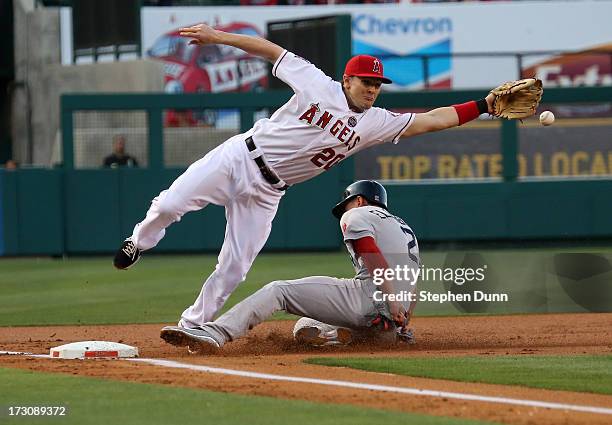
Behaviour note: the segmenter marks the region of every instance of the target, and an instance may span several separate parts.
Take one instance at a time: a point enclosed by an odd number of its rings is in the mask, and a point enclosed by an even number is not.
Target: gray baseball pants
[[[233,307],[214,321],[205,323],[201,328],[207,332],[221,345],[244,335],[252,328],[268,318],[275,312],[282,310],[292,314],[311,318],[329,325],[363,330],[370,326],[371,321],[380,314],[371,298],[377,288],[371,280],[341,279],[323,276],[314,276],[301,279],[271,282]]]

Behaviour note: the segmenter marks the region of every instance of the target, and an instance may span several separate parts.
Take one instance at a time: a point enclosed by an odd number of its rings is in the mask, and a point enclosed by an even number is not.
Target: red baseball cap
[[[346,64],[345,70],[344,74],[348,76],[371,77],[380,79],[384,83],[389,84],[393,82],[383,75],[383,64],[378,58],[368,55],[358,55],[350,59]]]

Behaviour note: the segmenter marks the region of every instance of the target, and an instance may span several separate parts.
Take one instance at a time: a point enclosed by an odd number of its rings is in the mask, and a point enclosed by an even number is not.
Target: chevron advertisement
[[[496,86],[502,81],[519,78],[520,74],[544,78],[545,85],[565,86],[611,84],[610,55],[606,53],[612,43],[612,26],[609,19],[612,14],[612,1],[546,2],[477,3],[353,5],[304,6],[180,7],[145,7],[141,8],[142,28],[142,52],[145,57],[160,39],[180,27],[203,22],[219,27],[245,25],[264,36],[268,22],[347,13],[352,15],[353,54],[368,53],[381,57],[386,71],[394,81],[391,90],[407,90],[423,88],[426,79],[430,88],[476,88]],[[591,52],[591,55],[568,55],[567,52]],[[523,53],[520,65],[515,53]],[[427,63],[423,63],[422,55],[428,55]],[[239,84],[226,84],[228,88]]]

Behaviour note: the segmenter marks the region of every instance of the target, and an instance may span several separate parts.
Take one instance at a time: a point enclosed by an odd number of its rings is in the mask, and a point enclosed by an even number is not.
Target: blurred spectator
[[[16,170],[18,167],[18,163],[15,161],[11,159],[8,159],[4,165],[4,168],[7,170]]]
[[[104,167],[110,168],[127,167],[138,167],[138,163],[136,159],[130,155],[126,154],[125,149],[126,140],[124,136],[115,136],[113,139],[113,153],[104,159]]]

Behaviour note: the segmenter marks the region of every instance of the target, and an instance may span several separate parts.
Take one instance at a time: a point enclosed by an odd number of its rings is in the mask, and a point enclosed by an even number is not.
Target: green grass
[[[191,304],[200,291],[203,282],[214,268],[217,257],[213,255],[156,255],[147,253],[135,267],[127,271],[117,271],[112,266],[112,256],[62,259],[42,258],[0,258],[0,326],[70,324],[160,323],[176,322],[184,309]],[[567,295],[556,277],[543,270],[544,261],[562,250],[550,248],[537,250],[480,250],[491,271],[490,287],[484,288],[473,283],[465,289],[481,289],[509,293],[510,302],[490,303],[482,314],[502,314],[532,312],[585,312],[584,308],[578,305]],[[340,251],[324,253],[265,254],[257,258],[244,283],[240,285],[227,302],[224,311],[269,282],[281,279],[293,279],[316,275],[325,275],[337,277],[352,277],[354,272],[346,253]],[[420,302],[415,315],[456,315],[462,313],[451,303]],[[423,253],[423,262],[430,267],[440,266],[450,259],[463,256],[461,251],[452,252],[432,251]],[[440,282],[420,282],[418,289],[445,293],[448,289]],[[287,319],[292,316],[282,313],[273,318]],[[575,252],[584,251],[576,248]]]
[[[612,355],[584,356],[514,356],[431,358],[317,358],[306,359],[307,363],[330,366],[346,367],[370,371],[466,382],[477,382],[508,385],[517,385],[538,388],[607,394],[612,394]]]
[[[208,255],[168,256],[149,255],[143,257],[136,267],[127,271],[117,271],[112,265],[112,257],[99,258],[41,259],[0,259],[0,326],[23,325],[137,323],[176,322],[185,308],[191,304],[198,294],[205,279],[212,271],[216,263],[216,256]],[[320,254],[275,254],[259,256],[245,283],[240,284],[223,309],[226,310],[267,283],[280,279],[293,279],[312,275],[351,276],[353,272],[347,257],[339,253]],[[290,318],[286,314],[275,317]]]
[[[484,422],[471,421],[348,406],[279,399],[268,397],[239,395],[158,385],[110,381],[99,379],[0,368],[0,422],[10,424],[60,423],[65,424],[128,424],[132,425],[179,424],[210,424],[221,425],[232,424],[301,425],[372,424],[385,423],[439,425],[483,424]],[[8,406],[67,406],[67,416],[57,418],[43,417],[7,417]]]

